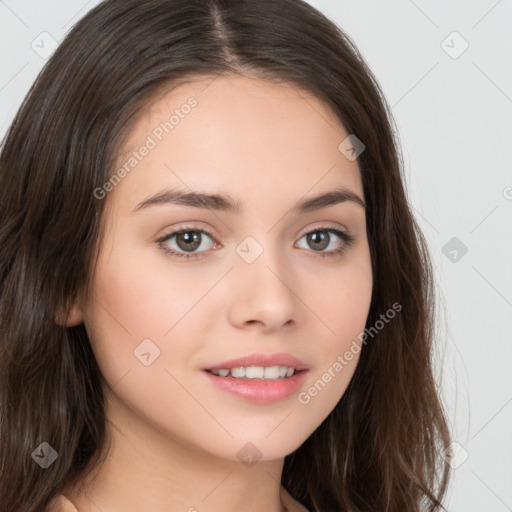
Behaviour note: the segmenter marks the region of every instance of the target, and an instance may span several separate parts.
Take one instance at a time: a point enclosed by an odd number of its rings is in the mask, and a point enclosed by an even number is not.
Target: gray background
[[[512,511],[512,268],[512,172],[512,65],[512,0],[459,1],[421,0],[360,1],[310,0],[311,4],[326,14],[355,41],[380,83],[397,122],[405,160],[406,184],[412,206],[431,247],[440,297],[438,332],[438,376],[454,439],[451,463],[454,473],[446,508],[451,512]],[[4,134],[21,102],[52,49],[78,19],[99,1],[69,0],[0,0],[0,139]]]

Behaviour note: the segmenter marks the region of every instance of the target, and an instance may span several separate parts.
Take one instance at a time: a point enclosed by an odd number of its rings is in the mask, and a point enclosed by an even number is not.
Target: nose
[[[265,332],[269,332],[282,328],[290,328],[297,324],[299,308],[302,303],[299,298],[295,289],[298,285],[293,269],[285,260],[284,254],[266,247],[257,258],[253,261],[244,257],[236,258],[235,266],[230,274],[229,291],[230,296],[229,317],[232,324],[241,329],[254,329],[258,328]]]

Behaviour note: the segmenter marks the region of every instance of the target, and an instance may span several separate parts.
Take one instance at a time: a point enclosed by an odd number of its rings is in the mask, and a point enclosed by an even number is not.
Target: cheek
[[[318,331],[322,346],[322,353],[330,359],[340,351],[344,352],[358,334],[364,331],[371,301],[373,283],[370,259],[364,256],[353,260],[345,266],[341,266],[338,275],[334,279],[332,270],[323,277],[318,275],[312,292],[308,294],[309,305],[314,314],[318,317]]]
[[[94,284],[95,298],[89,310],[90,323],[101,324],[109,331],[118,331],[134,340],[154,337],[160,340],[172,329],[197,301],[199,283],[189,278],[185,281],[178,270],[174,275],[169,275],[168,267],[159,268],[159,263],[149,262],[143,256],[122,258],[118,255],[112,253],[106,264],[99,265]]]
[[[373,285],[370,260],[363,257],[355,263],[348,265],[341,270],[338,279],[326,279],[316,280],[317,285],[322,284],[322,288],[316,285],[313,293],[309,292],[310,306],[317,319],[317,332],[315,340],[316,365],[308,382],[297,398],[298,403],[306,410],[314,428],[314,419],[325,418],[339,402],[351,380],[358,362],[362,346],[361,340],[365,327],[370,306]]]
[[[180,384],[184,381],[183,369],[195,350],[187,337],[188,314],[202,292],[192,283],[172,280],[158,267],[140,263],[142,258],[120,258],[111,252],[109,259],[98,265],[94,283],[94,297],[88,305],[85,316],[85,323],[90,341],[102,375],[110,387],[115,389],[115,396],[127,405],[148,423],[155,422],[159,425],[170,425],[174,422],[172,410],[188,410],[192,407],[190,397]],[[109,407],[119,407],[119,401],[113,400]],[[123,408],[117,408],[115,414],[123,414]],[[201,413],[194,409],[195,416]]]
[[[99,262],[94,279],[94,295],[85,311],[84,320],[92,347],[101,370],[109,383],[115,383],[128,372],[144,367],[142,354],[150,352],[150,361],[160,362],[165,354],[164,342],[171,336],[164,336],[185,313],[183,303],[188,301],[177,300],[177,293],[172,290],[181,288],[170,284],[150,265],[144,264],[142,258],[120,257],[121,251],[113,251]]]

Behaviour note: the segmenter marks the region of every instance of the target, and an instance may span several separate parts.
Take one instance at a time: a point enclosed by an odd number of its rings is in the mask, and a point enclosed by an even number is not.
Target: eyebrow
[[[239,215],[243,214],[245,210],[240,201],[232,199],[230,196],[221,194],[213,194],[175,189],[164,189],[149,197],[141,202],[134,208],[133,213],[155,205],[171,204],[222,211]],[[317,195],[313,197],[301,200],[290,210],[292,214],[302,214],[346,202],[351,202],[357,204],[366,210],[366,204],[356,193],[344,188],[340,188]]]

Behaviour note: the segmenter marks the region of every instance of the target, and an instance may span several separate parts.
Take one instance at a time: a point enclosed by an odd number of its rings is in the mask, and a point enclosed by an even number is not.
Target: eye
[[[192,227],[184,227],[177,231],[174,231],[157,240],[157,242],[165,253],[174,256],[187,259],[195,259],[200,255],[195,252],[199,249],[204,249],[198,252],[203,252],[212,247],[204,247],[209,244],[204,242],[206,238],[213,240],[212,236],[204,230]]]
[[[342,255],[354,242],[355,240],[354,236],[334,226],[322,226],[306,233],[302,238],[306,238],[306,243],[321,257],[333,257]],[[336,244],[335,241],[336,238],[341,241]],[[324,250],[330,247],[330,250],[326,251]]]

